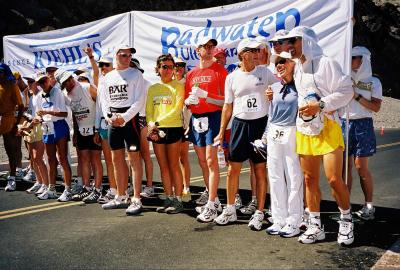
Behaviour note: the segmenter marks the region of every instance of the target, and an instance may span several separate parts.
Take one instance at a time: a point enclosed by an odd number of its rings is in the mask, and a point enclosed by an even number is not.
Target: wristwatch
[[[326,104],[324,104],[326,103],[322,100],[319,101],[319,106],[321,111],[324,109]]]
[[[355,100],[358,101],[362,98],[362,95],[358,94],[356,98],[355,96]]]

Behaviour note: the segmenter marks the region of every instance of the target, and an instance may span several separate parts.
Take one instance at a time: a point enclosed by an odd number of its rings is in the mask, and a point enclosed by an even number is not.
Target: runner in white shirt
[[[57,86],[52,86],[50,78],[45,73],[40,73],[37,75],[36,82],[42,90],[38,95],[36,111],[37,117],[32,121],[34,125],[42,122],[43,140],[45,144],[46,153],[48,158],[49,172],[49,186],[43,193],[38,196],[39,199],[49,199],[57,197],[55,188],[57,172],[57,159],[62,168],[65,187],[63,194],[57,199],[60,201],[69,201],[71,197],[63,195],[68,195],[71,191],[71,168],[67,156],[68,150],[69,128],[67,123],[65,120],[68,114],[64,95]]]
[[[101,190],[103,170],[101,162],[101,146],[94,143],[95,120],[96,106],[95,102],[97,94],[97,90],[96,87],[87,83],[81,83],[75,80],[72,72],[58,69],[55,74],[55,76],[57,81],[65,91],[65,96],[73,114],[73,129],[74,127],[73,141],[80,153],[81,157],[81,164],[82,176],[84,185],[81,192],[73,196],[72,199],[77,201],[81,200],[86,203],[96,203],[101,194]],[[91,169],[93,168],[95,180],[95,186],[92,190],[90,186]],[[65,194],[65,196],[70,196],[73,194]]]
[[[143,89],[144,83],[143,77],[140,71],[129,67],[130,60],[133,54],[137,50],[127,45],[122,45],[116,48],[116,69],[106,74],[104,78],[104,83],[101,85],[105,100],[101,100],[103,114],[109,126],[108,140],[112,151],[112,156],[117,187],[117,195],[115,199],[103,205],[103,209],[110,209],[127,207],[129,197],[127,193],[128,181],[128,168],[125,159],[125,148],[128,152],[129,160],[134,172],[134,196],[131,204],[126,211],[127,214],[139,214],[142,210],[142,204],[140,200],[141,182],[140,173],[142,169],[139,152],[140,148],[140,130],[138,120],[138,115],[144,104],[145,97]]]
[[[259,50],[260,43],[254,40],[244,39],[239,44],[237,49],[241,67],[228,75],[225,84],[225,101],[222,114],[221,127],[219,133],[215,139],[215,143],[223,140],[226,127],[231,117],[234,117],[232,124],[229,154],[229,164],[227,182],[227,206],[223,211],[215,220],[216,224],[223,225],[237,220],[236,211],[234,203],[239,181],[239,177],[242,164],[245,160],[249,159],[253,162],[257,185],[257,209],[251,218],[249,223],[249,227],[254,230],[261,230],[264,215],[263,211],[266,195],[266,158],[254,151],[254,147],[251,143],[262,136],[267,123],[268,102],[264,93],[268,86],[277,81],[271,71],[265,66],[256,66]]]
[[[365,198],[365,204],[362,209],[356,212],[359,217],[365,220],[370,220],[374,219],[375,208],[373,206],[373,179],[368,167],[369,161],[369,157],[376,153],[376,141],[373,123],[373,112],[377,113],[380,109],[382,101],[382,86],[380,80],[372,76],[371,59],[370,61],[371,54],[367,48],[358,46],[352,49],[352,74],[353,86],[355,91],[354,96],[349,105],[349,143],[348,148],[349,152],[348,167],[348,178],[347,187],[351,193],[352,183],[352,168],[354,163],[360,178],[360,182]],[[344,137],[346,133],[346,118],[345,111],[341,109],[341,118]]]

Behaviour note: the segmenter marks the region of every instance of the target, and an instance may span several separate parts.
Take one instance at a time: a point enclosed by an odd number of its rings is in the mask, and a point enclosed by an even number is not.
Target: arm
[[[99,78],[99,69],[95,60],[94,61],[93,50],[91,47],[87,47],[82,50],[85,52],[89,59],[93,72],[93,82],[96,87],[98,86]]]
[[[155,122],[155,120],[153,116],[154,115],[154,111],[152,91],[152,87],[149,87],[149,89],[147,95],[145,109],[146,119],[147,123],[154,122]]]
[[[372,86],[372,90],[371,100],[366,99],[359,94],[355,93],[355,98],[357,98],[359,103],[364,107],[374,112],[379,112],[379,111],[381,107],[382,99],[382,85],[378,78],[373,77]]]

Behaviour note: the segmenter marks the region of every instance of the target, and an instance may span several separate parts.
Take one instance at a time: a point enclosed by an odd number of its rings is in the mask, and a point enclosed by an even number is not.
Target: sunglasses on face
[[[123,53],[119,53],[118,55],[124,58],[127,58],[132,56],[132,54]]]
[[[169,69],[173,70],[174,66],[170,65],[162,65],[161,68],[165,70],[168,70]]]
[[[359,59],[363,58],[361,57],[363,56],[352,56],[352,60]]]
[[[175,64],[175,68],[185,68],[186,64],[184,63],[178,63],[180,64]]]
[[[260,49],[258,48],[247,48],[243,50],[244,53],[248,52],[255,53],[259,53],[260,51]]]
[[[202,45],[203,48],[207,50],[212,49],[216,46],[212,45],[211,45],[205,44],[207,45]]]
[[[105,67],[110,67],[110,63],[100,63],[99,66],[100,68]]]
[[[276,66],[280,64],[285,64],[287,60],[288,59],[282,58],[284,59],[281,59],[275,63],[275,67]]]

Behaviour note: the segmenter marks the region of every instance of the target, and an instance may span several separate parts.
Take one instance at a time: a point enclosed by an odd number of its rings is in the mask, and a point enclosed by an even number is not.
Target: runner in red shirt
[[[213,147],[213,140],[219,132],[221,117],[221,112],[224,101],[224,88],[227,72],[224,67],[213,61],[213,51],[218,42],[215,39],[204,37],[198,43],[196,51],[200,58],[199,66],[193,69],[187,74],[185,88],[185,103],[192,112],[190,123],[190,128],[189,139],[193,144],[196,152],[198,156],[199,162],[207,188],[196,202],[201,205],[206,205],[195,210],[201,213],[197,217],[197,221],[206,222],[212,222],[217,216],[217,209],[223,211],[217,195],[217,190],[219,182],[219,171],[217,159],[217,147]]]

